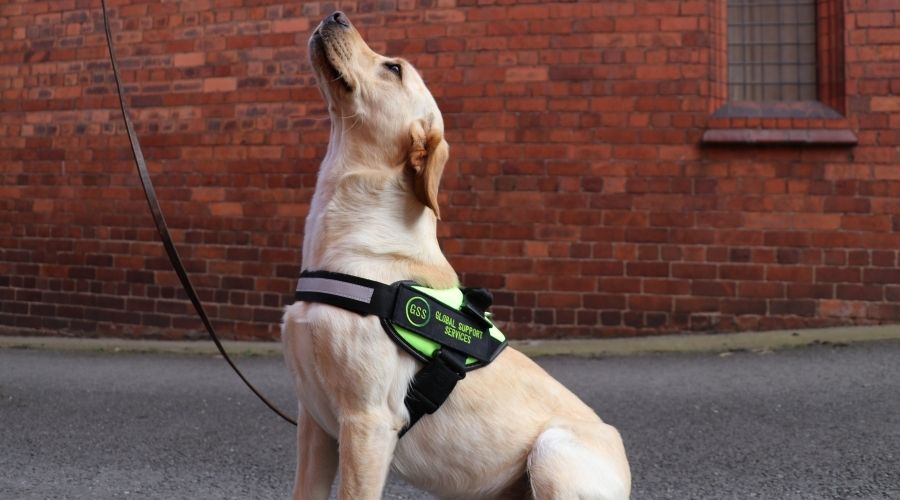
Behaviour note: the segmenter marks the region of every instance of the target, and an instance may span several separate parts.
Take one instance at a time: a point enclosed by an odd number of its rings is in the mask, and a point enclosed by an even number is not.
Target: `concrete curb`
[[[900,340],[900,325],[876,326],[738,333],[733,334],[673,335],[649,337],[599,339],[521,340],[509,342],[512,346],[531,357],[562,355],[586,357],[609,356],[623,356],[658,353],[680,353],[775,350],[822,343],[839,344],[891,340]],[[215,345],[208,341],[166,341],[107,338],[98,339],[88,338],[0,336],[0,349],[34,349],[38,350],[140,353],[160,353],[194,355],[218,355]],[[281,355],[281,344],[277,342],[249,342],[225,341],[224,345],[229,354],[236,357]]]
[[[218,351],[213,343],[207,340],[190,340],[178,341],[156,340],[139,340],[115,338],[30,337],[20,336],[0,337],[0,349],[26,349],[60,351],[77,351],[119,353],[155,353],[197,355],[219,355]],[[243,341],[222,341],[223,345],[230,356],[238,357],[247,356],[268,356],[281,355],[281,342]]]
[[[721,334],[680,334],[652,337],[570,340],[529,340],[512,343],[515,347],[531,357],[558,355],[581,356],[622,356],[659,353],[683,353],[749,351],[768,351],[826,343],[837,344],[892,340],[900,340],[900,325],[885,325],[881,326],[850,327],[798,330],[786,330]]]

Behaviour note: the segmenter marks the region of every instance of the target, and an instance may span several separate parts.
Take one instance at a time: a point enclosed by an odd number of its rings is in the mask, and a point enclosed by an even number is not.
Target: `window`
[[[855,144],[857,139],[844,115],[845,108],[843,0],[712,0],[711,39],[710,117],[702,141],[706,143],[766,143]]]
[[[729,0],[727,19],[728,96],[730,101],[792,101],[816,99],[816,9],[814,0]]]

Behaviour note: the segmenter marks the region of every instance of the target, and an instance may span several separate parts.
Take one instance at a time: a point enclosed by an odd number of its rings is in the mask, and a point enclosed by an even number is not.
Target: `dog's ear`
[[[410,131],[411,144],[408,157],[407,166],[408,171],[412,178],[412,184],[414,192],[419,201],[433,210],[438,219],[440,219],[440,212],[438,204],[438,189],[442,173],[449,155],[449,147],[444,139],[441,131],[431,128],[429,124],[417,119],[412,125]]]

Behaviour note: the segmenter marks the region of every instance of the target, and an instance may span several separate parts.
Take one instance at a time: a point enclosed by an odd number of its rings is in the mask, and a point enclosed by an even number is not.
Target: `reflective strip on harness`
[[[338,296],[370,304],[374,292],[374,288],[368,287],[347,282],[324,278],[308,277],[298,281],[296,292],[300,293],[307,292],[315,292]]]

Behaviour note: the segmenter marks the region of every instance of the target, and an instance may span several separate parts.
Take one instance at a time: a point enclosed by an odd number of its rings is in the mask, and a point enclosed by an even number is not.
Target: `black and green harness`
[[[410,416],[409,422],[400,432],[400,438],[424,415],[434,413],[449,396],[458,381],[464,378],[467,371],[482,367],[493,361],[507,345],[505,337],[490,319],[487,310],[492,302],[492,295],[484,289],[470,288],[431,289],[408,281],[387,284],[350,275],[325,271],[303,271],[295,293],[295,300],[328,304],[365,316],[372,315],[379,317],[384,330],[400,347],[426,365],[412,378],[404,401]]]

